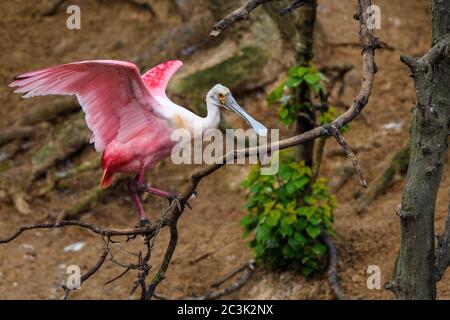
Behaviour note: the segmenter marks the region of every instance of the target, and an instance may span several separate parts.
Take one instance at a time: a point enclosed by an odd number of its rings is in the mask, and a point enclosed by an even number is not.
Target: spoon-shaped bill
[[[233,111],[239,115],[255,130],[256,134],[260,135],[261,136],[265,136],[267,135],[268,129],[263,125],[249,115],[236,101],[233,96],[229,95],[225,101],[225,105],[229,110]]]

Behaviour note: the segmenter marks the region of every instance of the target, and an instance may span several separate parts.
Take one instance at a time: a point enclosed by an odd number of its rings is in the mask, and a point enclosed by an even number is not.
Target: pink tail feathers
[[[108,188],[112,183],[114,175],[114,172],[109,171],[106,167],[103,171],[102,179],[100,185],[101,188],[104,189]]]

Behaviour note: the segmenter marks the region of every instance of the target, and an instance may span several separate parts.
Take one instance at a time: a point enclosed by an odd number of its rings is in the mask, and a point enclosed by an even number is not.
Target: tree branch
[[[430,66],[443,56],[443,54],[447,54],[450,46],[450,33],[447,34],[435,45],[423,56],[419,58],[415,58],[407,55],[402,55],[400,60],[404,63],[410,68],[413,73],[416,73]]]
[[[214,25],[212,31],[209,35],[215,36],[219,35],[222,31],[226,29],[232,25],[238,22],[243,20],[247,20],[252,10],[265,3],[278,1],[282,0],[247,0],[243,5],[224,17],[224,18]],[[283,16],[310,1],[311,0],[294,0],[284,9],[280,11],[280,15]]]

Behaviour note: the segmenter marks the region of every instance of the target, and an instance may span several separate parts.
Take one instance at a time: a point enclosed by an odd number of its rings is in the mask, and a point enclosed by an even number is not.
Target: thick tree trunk
[[[411,130],[411,152],[409,168],[401,204],[397,212],[401,219],[401,246],[396,271],[396,278],[386,286],[395,292],[397,299],[436,299],[435,250],[434,215],[436,198],[443,171],[447,149],[447,136],[449,131],[450,89],[448,82],[450,78],[450,61],[448,53],[448,34],[450,30],[450,0],[432,0],[433,35],[433,48],[423,57],[419,59],[403,56],[401,60],[410,67],[414,79],[417,98],[417,104],[413,112]]]

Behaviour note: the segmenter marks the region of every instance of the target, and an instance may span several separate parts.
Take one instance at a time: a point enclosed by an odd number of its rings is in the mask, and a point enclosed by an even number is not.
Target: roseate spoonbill
[[[115,173],[136,173],[130,185],[133,200],[137,208],[142,225],[148,223],[139,195],[140,192],[146,192],[167,198],[170,202],[177,199],[169,193],[150,187],[144,183],[145,172],[156,165],[159,161],[170,155],[175,142],[171,141],[171,133],[178,128],[183,128],[192,133],[218,127],[220,116],[219,108],[231,110],[238,114],[260,135],[266,135],[267,129],[250,116],[239,105],[227,88],[219,84],[215,85],[206,95],[207,115],[204,119],[174,103],[167,97],[165,92],[169,81],[183,63],[177,60],[170,61],[157,65],[141,76],[136,65],[128,62],[109,60],[96,60],[71,63],[24,73],[15,77],[9,87],[16,87],[15,93],[25,93],[24,98],[51,94],[66,95],[76,95],[84,112],[87,125],[92,132],[91,143],[93,143],[97,152],[103,152],[101,161],[103,172],[101,187],[106,188],[111,185]]]

